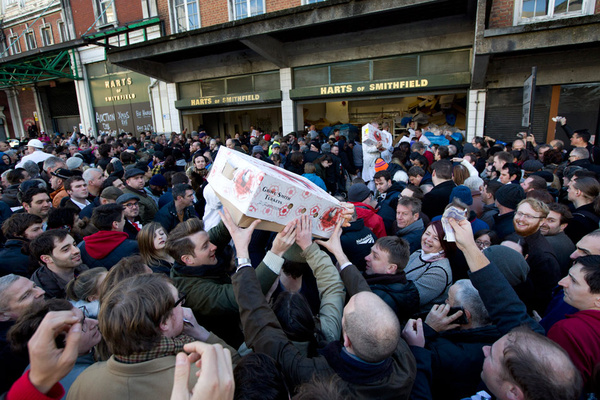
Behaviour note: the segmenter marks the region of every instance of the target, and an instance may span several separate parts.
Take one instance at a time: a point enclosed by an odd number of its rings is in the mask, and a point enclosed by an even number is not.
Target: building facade
[[[334,0],[320,1],[298,0],[65,0],[46,17],[20,25],[6,16],[9,10],[36,3],[38,9],[48,5],[29,0],[2,0],[5,13],[2,27],[7,55],[26,61],[27,33],[20,36],[22,51],[13,55],[9,38],[32,29],[43,43],[44,26],[51,25],[55,44],[62,40],[61,28],[72,42],[71,78],[5,88],[0,97],[7,125],[24,125],[20,132],[26,132],[25,120],[39,118],[45,131],[64,131],[73,125],[90,134],[153,130],[159,132],[205,129],[211,134],[223,137],[250,130],[250,126],[259,126],[266,132],[278,131],[287,133],[304,129],[306,124],[315,123],[318,128],[336,124],[363,124],[374,119],[388,121],[394,133],[402,133],[405,117],[412,117],[437,129],[466,131],[469,137],[486,134],[510,141],[522,127],[523,84],[534,66],[538,68],[532,129],[539,142],[555,138],[553,115],[565,115],[571,125],[598,133],[600,73],[597,67],[600,55],[600,5],[598,0]],[[79,111],[72,121],[72,110],[54,110],[56,88],[67,83]]]

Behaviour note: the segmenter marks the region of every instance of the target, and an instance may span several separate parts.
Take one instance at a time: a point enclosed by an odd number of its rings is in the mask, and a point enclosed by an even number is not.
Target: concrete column
[[[84,79],[82,80],[78,80],[74,82],[75,86],[80,118],[80,122],[83,126],[83,130],[81,133],[88,135],[90,137],[97,137],[98,133],[95,118],[95,113],[93,107],[90,88],[89,87],[89,81],[86,68],[82,62],[80,54],[78,50],[74,50],[72,53],[73,65],[77,66],[77,74]]]
[[[11,115],[14,138],[21,139],[25,137],[25,133],[24,128],[17,97],[19,93],[15,88],[11,88],[5,90],[8,101],[10,113]]]
[[[181,120],[181,113],[175,106],[175,102],[177,99],[177,87],[175,83],[162,83],[161,95],[161,99],[163,106],[163,114],[168,114],[168,119],[164,120],[164,126],[167,133],[173,131],[179,133],[182,131]],[[193,126],[190,130],[196,130]],[[165,116],[163,115],[163,120]]]
[[[289,92],[292,88],[292,68],[282,68],[280,71],[280,84],[282,95],[281,107],[282,119],[283,135],[296,131],[294,101],[290,99]]]
[[[487,94],[487,90],[470,90],[468,96],[469,104],[468,104],[467,127],[467,141],[471,141],[476,136],[484,136],[485,109]]]

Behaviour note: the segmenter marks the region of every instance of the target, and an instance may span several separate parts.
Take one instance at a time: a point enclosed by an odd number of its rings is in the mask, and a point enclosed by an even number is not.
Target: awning
[[[76,65],[71,65],[75,60],[71,53],[75,48],[85,45],[85,41],[81,39],[71,41],[62,43],[33,50],[1,59],[0,66],[0,88],[7,88],[33,84],[44,81],[49,81],[64,78],[74,80],[79,80],[83,79],[78,73],[78,69]]]

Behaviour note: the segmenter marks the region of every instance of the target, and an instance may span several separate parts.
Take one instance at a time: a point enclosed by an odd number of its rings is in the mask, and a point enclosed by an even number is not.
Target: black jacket
[[[159,223],[163,226],[167,233],[171,231],[180,221],[176,209],[175,202],[173,201],[165,205],[155,214],[154,221]],[[197,217],[192,205],[183,210],[183,221],[193,218]]]
[[[535,331],[543,335],[545,330],[527,314],[526,307],[518,297],[506,279],[494,264],[491,263],[482,269],[474,273],[468,273],[473,284],[478,291],[492,321],[498,332],[500,338],[514,328],[525,324]],[[417,380],[413,388],[412,398],[425,399],[432,399],[432,350],[410,347],[417,360],[418,371]],[[445,370],[445,374],[456,372],[461,377],[457,380],[462,380],[461,369],[455,367],[457,360],[452,362],[450,371]],[[486,340],[484,335],[473,337],[478,340]],[[468,368],[474,371],[477,360],[473,360],[473,365]],[[442,398],[453,398],[444,396]],[[457,353],[452,352],[455,356]],[[459,386],[458,390],[462,390]]]
[[[505,214],[499,215],[498,214],[494,216],[494,230],[498,235],[499,239],[502,241],[507,236],[515,232],[513,223],[514,211]]]
[[[348,258],[360,271],[364,271],[366,267],[365,257],[370,253],[371,249],[377,238],[369,228],[365,227],[363,219],[358,219],[355,221],[350,223],[350,226],[342,228],[342,234],[340,238],[341,244],[345,254]]]
[[[422,204],[422,211],[431,219],[438,215],[442,215],[445,208],[449,203],[450,194],[456,185],[451,179],[434,186],[432,190],[424,196]]]
[[[68,282],[66,282],[44,265],[36,270],[32,275],[31,280],[45,291],[45,298],[48,299],[54,298],[65,299],[66,295],[65,289]],[[82,264],[74,270],[75,278],[82,272],[89,269],[85,264]]]
[[[376,294],[389,306],[393,309],[401,322],[405,322],[419,311],[420,301],[419,291],[413,281],[407,281],[404,272],[400,271],[398,274],[392,275],[381,274],[365,275],[364,276],[372,292]]]

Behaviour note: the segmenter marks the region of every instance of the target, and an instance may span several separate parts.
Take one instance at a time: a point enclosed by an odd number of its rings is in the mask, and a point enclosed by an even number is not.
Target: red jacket
[[[567,315],[566,318],[554,324],[547,334],[548,338],[559,344],[569,355],[574,364],[581,373],[587,388],[592,376],[594,368],[600,361],[600,311],[592,310],[583,310],[573,314]]]
[[[64,389],[61,384],[57,382],[46,395],[38,391],[29,379],[29,369],[13,384],[6,397],[7,400],[57,400],[62,398],[65,393]]]
[[[387,235],[382,217],[376,214],[376,210],[371,206],[361,202],[351,202],[354,204],[358,218],[362,218],[365,226],[371,229],[378,239]]]

